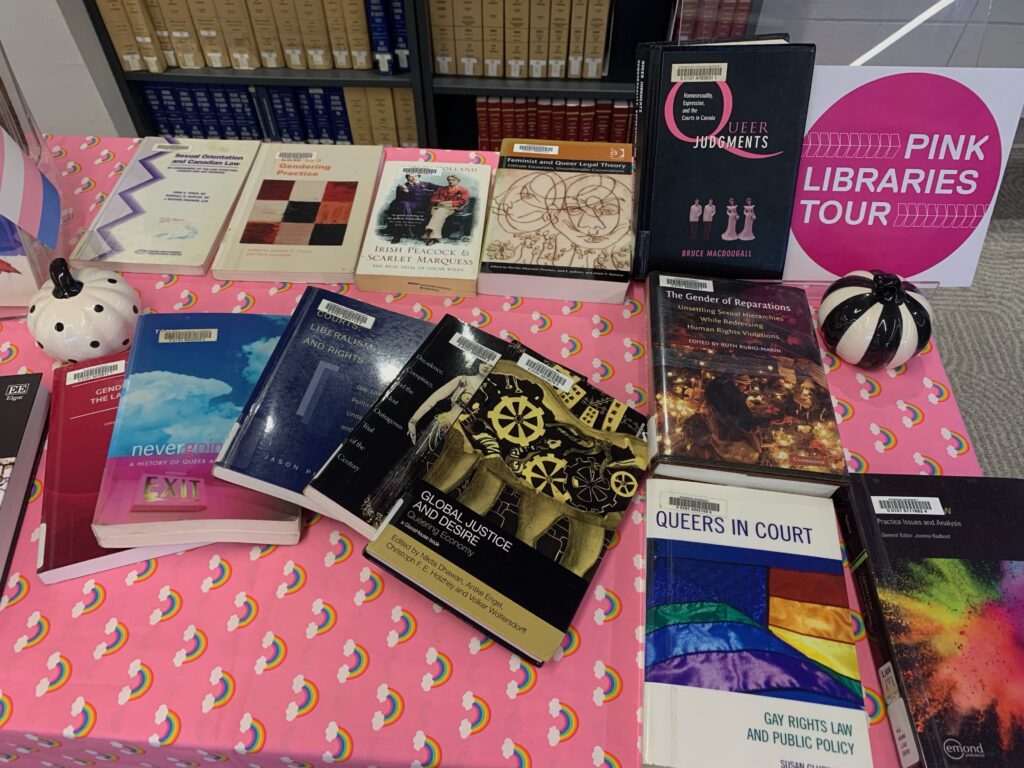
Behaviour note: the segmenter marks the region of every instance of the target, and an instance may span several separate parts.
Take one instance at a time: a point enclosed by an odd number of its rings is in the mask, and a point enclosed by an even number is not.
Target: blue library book
[[[334,144],[335,140],[326,96],[323,88],[311,88],[307,88],[313,118],[315,122],[317,136],[321,144]]]
[[[275,142],[281,141],[282,137],[276,120],[267,89],[263,87],[249,86],[249,92],[254,109],[254,114],[257,120],[257,124],[262,136],[268,140]]]
[[[366,6],[372,53],[378,71],[383,74],[389,75],[396,74],[394,49],[388,24],[389,11],[387,7],[387,0],[367,0]]]
[[[333,87],[324,89],[326,97],[333,140],[338,144],[352,144],[353,142],[350,125],[348,120],[346,107],[342,88]]]
[[[316,508],[301,492],[398,373],[432,330],[432,324],[372,306],[351,298],[311,286],[306,289],[252,393],[216,460],[215,476],[309,508]]]
[[[306,88],[295,88],[294,93],[303,129],[303,140],[307,143],[316,144],[320,143],[320,138],[317,127],[310,94]]]
[[[393,46],[396,71],[403,73],[411,71],[410,58],[408,28],[405,11],[405,0],[387,0],[388,20]]]

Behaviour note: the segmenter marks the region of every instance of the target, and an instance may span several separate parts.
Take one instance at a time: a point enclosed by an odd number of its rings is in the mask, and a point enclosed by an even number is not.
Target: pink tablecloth
[[[601,568],[558,659],[538,671],[365,562],[361,538],[329,519],[312,516],[300,545],[280,548],[218,545],[46,588],[34,578],[41,493],[47,479],[39,472],[0,611],[0,651],[7,655],[0,677],[0,760],[35,766],[69,766],[116,760],[125,764],[195,766],[211,761],[261,767],[343,761],[355,766],[639,766],[640,662],[644,582],[642,501],[638,501]],[[902,370],[869,377],[826,357],[851,471],[980,474],[937,351],[932,347]],[[613,394],[648,408],[646,317],[638,285],[624,307],[490,297],[451,300],[362,293],[361,298],[406,314],[437,319],[447,311],[501,336],[514,337],[589,376]],[[156,311],[291,312],[302,286],[132,275],[146,308]],[[70,236],[87,223],[134,148],[130,140],[58,137],[50,143],[76,193]],[[33,344],[22,321],[0,324],[0,375],[30,370],[50,372],[51,363]],[[876,679],[862,653],[873,748],[878,766],[897,766]]]

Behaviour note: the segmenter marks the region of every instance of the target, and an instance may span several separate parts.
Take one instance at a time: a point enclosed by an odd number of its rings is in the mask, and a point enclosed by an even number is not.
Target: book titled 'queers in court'
[[[418,456],[381,529],[365,549],[366,555],[432,599],[447,606],[507,647],[539,664],[549,660],[560,646],[610,540],[636,493],[647,463],[644,416],[589,384],[584,376],[547,360],[516,341],[511,342],[441,438]]]
[[[655,403],[648,433],[655,475],[828,497],[847,480],[845,460],[806,294],[801,288],[762,283],[710,279],[653,273],[648,278],[652,346],[651,363]]]
[[[693,482],[652,478],[646,486],[647,594],[644,663],[644,764],[661,768],[706,768],[710,766],[821,766],[829,768],[870,768],[872,760],[835,512],[830,501],[803,496]]]
[[[151,137],[143,140],[90,228],[76,246],[72,259],[79,267],[98,267],[139,272],[204,275],[214,250],[260,146],[259,142]]]
[[[741,41],[726,45],[641,43],[637,51],[636,170],[636,251],[633,276],[640,278],[655,270],[734,278],[780,278],[784,268],[816,48],[809,44],[789,44],[778,38]]]
[[[253,314],[182,313],[143,315],[138,321],[96,507],[92,530],[101,546],[115,548],[163,544],[188,544],[209,541],[291,545],[299,540],[301,521],[297,506],[214,477],[211,472],[214,461],[286,325],[285,317]]]
[[[316,510],[316,505],[301,492],[388,385],[433,328],[430,323],[372,306],[347,296],[310,286],[303,294],[218,457],[213,472],[215,476]]]
[[[517,139],[504,139],[485,234],[478,289],[483,294],[622,303],[628,286],[633,255],[632,214],[632,146],[628,144]]]
[[[344,146],[301,144],[262,144],[211,269],[212,274],[219,279],[307,282],[351,282],[354,275],[383,149],[378,146]]]
[[[954,768],[965,765],[1010,767],[1024,765],[1024,705],[1021,683],[1024,678],[1024,510],[1024,480],[998,478],[869,474],[852,476],[848,494],[837,494],[837,505],[851,568],[864,603],[864,621],[901,767]],[[954,434],[951,453],[962,439]]]

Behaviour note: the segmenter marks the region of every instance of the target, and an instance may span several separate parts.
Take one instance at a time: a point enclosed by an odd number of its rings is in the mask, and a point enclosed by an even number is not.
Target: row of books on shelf
[[[98,0],[97,6],[122,67],[127,71],[163,72],[169,67],[255,69],[262,68],[375,70],[387,75],[410,71],[409,29],[404,0]]]
[[[540,140],[592,141],[622,143],[632,143],[633,123],[633,102],[624,100],[500,97],[476,97],[478,148],[482,150],[498,151],[504,138],[527,136]]]
[[[151,122],[161,136],[237,140],[258,140],[320,144],[347,144],[415,147],[419,144],[412,89],[405,88],[371,87],[319,87],[157,84],[144,82],[140,87],[148,108]]]
[[[486,77],[600,79],[604,73],[613,5],[611,0],[429,0],[428,7],[435,74]]]
[[[670,25],[669,40],[680,42],[690,40],[703,40],[715,38],[733,38],[745,36],[754,30],[748,30],[753,0],[676,0]]]

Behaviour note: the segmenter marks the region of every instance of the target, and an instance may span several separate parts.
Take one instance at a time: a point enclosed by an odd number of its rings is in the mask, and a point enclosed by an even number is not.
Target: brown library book
[[[167,62],[153,21],[143,0],[123,0],[123,5],[133,35],[138,46],[144,68],[151,73],[160,73],[166,70]]]
[[[365,89],[366,93],[374,144],[385,146],[398,146],[399,142],[397,126],[395,116],[395,108],[393,95],[391,87],[369,87]]]
[[[298,17],[300,31],[307,60],[308,68],[316,70],[333,69],[333,57],[322,0],[295,0]]]
[[[357,145],[374,145],[374,134],[370,116],[370,109],[366,89],[362,87],[343,87],[343,95],[352,135],[353,143]]]
[[[353,68],[357,70],[368,70],[373,68],[373,62],[371,56],[371,46],[368,21],[365,6],[362,0],[343,0],[343,8],[350,53],[352,60]]]
[[[207,67],[218,68],[228,68],[231,64],[228,50],[224,40],[223,33],[213,0],[188,0],[188,7],[199,36],[199,41]]]
[[[307,60],[294,0],[272,0],[272,9],[284,56],[285,64],[289,69],[307,69]]]
[[[111,41],[122,67],[126,71],[138,71],[144,68],[140,51],[123,5],[120,0],[100,0],[97,5]]]
[[[159,0],[164,19],[171,37],[171,41],[179,67],[186,69],[202,68],[205,64],[197,32],[192,20],[186,0]]]
[[[158,44],[163,52],[165,61],[168,67],[178,67],[177,58],[168,27],[158,0],[145,0],[145,6],[152,21]]]
[[[264,67],[273,68],[285,66],[285,59],[275,19],[271,0],[247,0],[247,5],[261,61]]]
[[[350,52],[344,10],[341,0],[324,0],[323,5],[324,16],[334,68],[339,69],[351,69],[353,64]]]
[[[393,88],[393,94],[395,119],[398,139],[398,147],[417,147],[421,144],[418,139],[418,131],[416,119],[415,103],[412,88]]]

